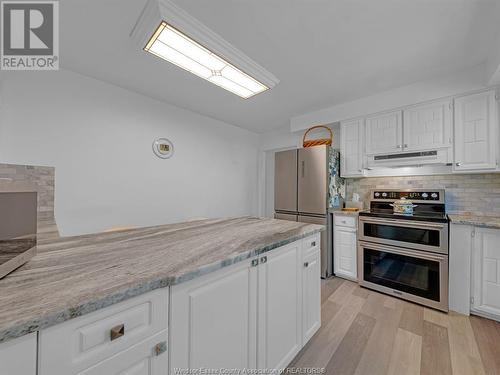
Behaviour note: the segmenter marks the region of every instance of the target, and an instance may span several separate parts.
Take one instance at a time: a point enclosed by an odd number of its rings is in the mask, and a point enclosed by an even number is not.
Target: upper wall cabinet
[[[340,171],[342,177],[355,177],[363,175],[363,157],[364,135],[364,119],[358,119],[341,123],[341,144],[340,148],[341,162],[341,167]]]
[[[404,110],[403,115],[403,151],[414,151],[433,150],[443,148],[447,148],[452,146],[452,110],[453,106],[451,100],[438,101],[422,105],[418,105]]]
[[[394,153],[402,151],[402,115],[401,111],[395,111],[368,117],[366,119],[366,154],[371,155],[375,154]]]
[[[368,116],[366,118],[341,122],[341,177],[357,177],[381,175],[377,172],[370,172],[379,168],[389,168],[407,166],[423,166],[438,165],[438,173],[500,172],[500,139],[499,104],[495,89],[453,98],[442,99],[406,107],[401,109]]]
[[[498,120],[498,106],[494,90],[455,99],[455,139],[454,170],[459,171],[482,170],[491,170],[497,168],[497,158],[499,137],[498,132],[499,123]]]

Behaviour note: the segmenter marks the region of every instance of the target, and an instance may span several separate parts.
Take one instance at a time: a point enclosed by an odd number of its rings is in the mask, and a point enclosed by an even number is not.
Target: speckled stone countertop
[[[492,228],[496,228],[500,229],[500,217],[489,216],[481,215],[475,215],[471,213],[450,213],[448,215],[451,222],[455,224],[472,225],[476,226]]]
[[[91,312],[149,291],[186,281],[322,231],[324,226],[272,219],[245,217],[230,219],[214,219],[105,233],[55,239],[38,247],[38,254],[29,262],[0,281],[0,342],[42,329]]]

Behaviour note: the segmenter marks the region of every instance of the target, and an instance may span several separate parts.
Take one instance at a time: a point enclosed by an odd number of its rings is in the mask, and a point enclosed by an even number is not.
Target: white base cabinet
[[[336,213],[334,221],[334,272],[335,276],[345,278],[350,280],[357,281],[357,227],[356,218],[352,216],[343,216]]]
[[[32,333],[16,339],[0,344],[0,375],[37,375],[37,333]]]
[[[472,313],[500,321],[500,246],[500,229],[493,229],[477,227],[468,225],[450,224],[450,251],[449,258],[450,262],[449,273],[449,309],[467,315]]]
[[[300,350],[302,346],[302,281],[301,242],[296,242],[261,257],[258,273],[258,342],[257,367],[261,369],[277,369],[286,367]]]
[[[500,320],[500,230],[483,228],[475,228],[474,245],[472,256],[472,285],[471,289],[472,293],[471,308],[473,312],[482,313],[486,315]]]
[[[175,373],[176,369],[212,368],[256,368],[257,310],[257,267],[252,265],[252,260],[241,262],[218,271],[172,287],[171,296],[170,332],[169,341],[171,373]]]
[[[320,276],[321,270],[320,263],[320,249],[314,241],[303,241],[303,251],[302,249],[303,259],[302,288],[302,332],[303,336],[302,341],[304,345],[308,342],[320,327],[321,323],[321,280]]]
[[[474,227],[467,225],[455,224],[451,223],[449,236],[450,240],[449,245],[449,310],[468,315],[470,314],[471,290],[471,257],[473,245],[473,235]]]
[[[308,339],[316,332],[320,325],[320,295],[319,234],[283,247],[171,288],[170,345],[170,373],[179,369],[194,369],[198,368],[217,369],[224,368],[277,369],[286,367],[300,350]]]

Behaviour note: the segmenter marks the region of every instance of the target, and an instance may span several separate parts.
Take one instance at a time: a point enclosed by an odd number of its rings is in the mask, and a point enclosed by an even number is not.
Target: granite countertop
[[[451,222],[455,224],[472,225],[476,226],[492,228],[496,228],[500,229],[500,217],[496,216],[477,215],[470,213],[448,213]]]
[[[155,289],[180,283],[265,252],[321,231],[324,226],[279,220],[250,217],[229,219],[214,219],[105,233],[55,239],[38,246],[38,254],[29,262],[0,281],[0,342],[51,326]]]

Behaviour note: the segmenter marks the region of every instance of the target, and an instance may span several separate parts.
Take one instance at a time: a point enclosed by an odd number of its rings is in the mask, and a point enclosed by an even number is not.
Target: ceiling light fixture
[[[174,64],[194,74],[243,98],[248,98],[273,88],[279,83],[279,79],[260,65],[170,0],[147,0],[146,4],[131,32],[130,36],[137,47]]]
[[[207,49],[197,42],[175,28],[163,21],[156,30],[151,37],[144,48],[144,50],[176,65],[233,93],[245,99],[269,89],[268,87],[237,68],[226,60]]]

